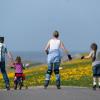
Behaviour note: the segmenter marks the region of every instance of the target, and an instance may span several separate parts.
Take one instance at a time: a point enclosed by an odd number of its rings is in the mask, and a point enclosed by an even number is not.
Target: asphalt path
[[[4,90],[0,90],[0,100],[100,100],[100,90],[98,89],[95,91],[94,92],[91,88],[87,88],[71,87],[62,87],[62,89],[61,90],[57,90],[56,87],[52,86],[54,87],[49,87],[49,88],[45,90],[45,89],[42,88],[44,87],[32,87],[26,90],[27,89],[17,90],[12,90],[8,91]]]

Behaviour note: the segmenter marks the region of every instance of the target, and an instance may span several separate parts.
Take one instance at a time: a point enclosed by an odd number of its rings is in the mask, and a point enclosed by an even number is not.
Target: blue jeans
[[[100,77],[100,64],[93,66],[93,77]]]
[[[48,64],[48,69],[46,75],[46,79],[44,80],[50,80],[53,70],[54,72],[56,77],[56,81],[60,81],[60,77],[59,70],[60,62],[54,62],[56,63],[52,63]]]
[[[5,62],[0,62],[0,69],[3,76],[4,81],[5,81],[6,86],[9,85],[9,79],[6,72],[5,67]]]
[[[46,80],[50,80],[50,78],[53,70],[56,76],[56,80],[59,81],[60,81],[59,69],[61,58],[60,54],[60,50],[58,49],[59,50],[54,50],[50,52],[49,52],[47,60],[48,64],[48,69],[46,75]]]

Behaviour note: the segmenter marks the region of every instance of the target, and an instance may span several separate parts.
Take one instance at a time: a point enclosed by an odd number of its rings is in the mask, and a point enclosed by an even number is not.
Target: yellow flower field
[[[61,64],[62,69],[60,71],[61,78],[63,85],[72,85],[76,84],[74,85],[85,86],[89,86],[91,84],[92,78],[92,69],[90,60],[82,60],[76,59],[78,60],[68,61],[70,62],[65,62]],[[47,69],[47,66],[45,65],[40,65],[42,66],[32,67],[28,69],[25,69],[24,72],[26,76],[25,84],[29,86],[34,85],[43,85],[45,77],[45,73]],[[8,73],[9,78],[13,80],[14,74],[14,70],[12,73],[12,71]],[[51,78],[51,83],[52,85],[56,83],[54,83],[55,79],[55,75],[53,74]],[[2,76],[0,73],[0,80],[2,80]],[[3,84],[1,81],[0,85],[0,87],[2,83]],[[12,80],[11,81],[12,85],[13,84]]]

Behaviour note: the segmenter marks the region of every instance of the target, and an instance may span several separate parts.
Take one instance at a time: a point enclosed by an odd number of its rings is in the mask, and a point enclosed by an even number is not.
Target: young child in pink
[[[15,74],[14,81],[15,89],[17,89],[17,86],[16,86],[18,83],[18,81],[21,77],[22,79],[22,84],[23,86],[23,82],[25,79],[25,75],[23,74],[23,70],[24,68],[22,63],[21,58],[20,56],[17,56],[15,61],[13,61],[13,67],[15,70]]]

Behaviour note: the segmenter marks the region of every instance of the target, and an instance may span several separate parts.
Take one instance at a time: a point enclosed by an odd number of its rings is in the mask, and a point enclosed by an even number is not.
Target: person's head
[[[17,56],[15,61],[17,62],[15,63],[21,63],[21,57],[19,56]]]
[[[95,51],[99,48],[98,47],[96,43],[92,43],[91,45],[91,49]]]
[[[0,37],[0,43],[4,43],[4,37]]]
[[[54,39],[55,38],[59,38],[59,32],[58,31],[54,31],[53,34]]]

